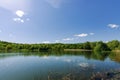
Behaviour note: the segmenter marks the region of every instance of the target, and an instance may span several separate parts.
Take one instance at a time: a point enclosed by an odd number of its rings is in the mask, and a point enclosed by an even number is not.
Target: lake
[[[0,80],[70,80],[89,80],[92,74],[95,73],[100,72],[104,72],[119,69],[120,67],[120,53],[101,53],[83,52],[59,52],[55,51],[57,52],[44,52],[34,53],[30,52],[26,53],[0,53]]]

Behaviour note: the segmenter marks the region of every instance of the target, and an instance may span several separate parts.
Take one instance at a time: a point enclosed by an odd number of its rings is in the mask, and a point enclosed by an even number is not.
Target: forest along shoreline
[[[12,51],[10,52],[14,51],[12,52],[17,51],[26,51],[33,52],[48,51],[53,51],[51,50],[55,51],[53,50],[58,51],[91,51],[100,52],[107,51],[120,52],[120,41],[116,40],[114,40],[107,42],[108,43],[102,41],[88,42],[89,41],[82,43],[56,43],[42,44],[44,43],[37,44],[33,44],[13,43],[4,41],[0,41],[0,49],[1,53],[3,51]]]

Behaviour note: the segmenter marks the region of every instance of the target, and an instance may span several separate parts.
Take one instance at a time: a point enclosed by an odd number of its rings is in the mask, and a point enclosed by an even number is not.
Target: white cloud
[[[24,23],[24,20],[20,18],[13,18],[13,21],[21,23]]]
[[[18,17],[17,18],[13,18],[13,21],[21,23],[25,23],[23,22],[28,21],[31,19],[23,17],[25,16],[25,12],[21,10],[17,10],[15,13]]]
[[[25,14],[25,12],[21,10],[17,10],[16,13],[17,16],[19,17],[23,17]]]
[[[81,33],[83,34],[78,34],[74,36],[81,37],[87,37],[89,35],[85,33]]]
[[[21,19],[21,23],[24,23],[24,20]]]
[[[114,24],[108,24],[108,27],[112,28],[116,28],[120,27],[120,25]]]
[[[51,42],[49,41],[44,41],[41,43],[45,43],[46,44]]]
[[[90,35],[94,35],[94,33],[89,33]]]
[[[72,38],[67,38],[63,39],[63,41],[70,41],[74,39]]]

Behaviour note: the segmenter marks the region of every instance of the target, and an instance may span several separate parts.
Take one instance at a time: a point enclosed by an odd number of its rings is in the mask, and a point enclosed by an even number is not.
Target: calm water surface
[[[120,53],[105,53],[104,55],[100,53],[95,53],[85,52],[87,53],[81,52],[54,52],[50,53],[44,52],[40,52],[42,53],[0,53],[0,80],[67,80],[67,78],[70,78],[72,80],[89,80],[90,76],[94,73],[99,72],[103,72],[118,69],[120,68]]]

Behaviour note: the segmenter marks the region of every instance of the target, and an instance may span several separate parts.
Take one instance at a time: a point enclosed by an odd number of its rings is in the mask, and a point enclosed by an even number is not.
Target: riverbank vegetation
[[[57,50],[70,50],[70,49],[75,51],[76,50],[81,51],[85,50],[86,51],[98,51],[96,52],[100,51],[98,52],[105,51],[115,51],[119,52],[120,48],[120,41],[116,40],[112,40],[114,41],[110,41],[106,43],[101,41],[91,42],[80,43],[70,44],[57,43],[51,44],[26,44],[14,43],[2,41],[0,41],[0,51],[32,51],[30,52],[34,51],[37,52],[42,51]]]

